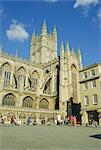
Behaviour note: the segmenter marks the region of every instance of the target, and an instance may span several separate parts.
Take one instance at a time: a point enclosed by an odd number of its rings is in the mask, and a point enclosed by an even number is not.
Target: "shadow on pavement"
[[[97,135],[92,135],[89,137],[98,138],[96,139],[101,139],[101,134],[95,134]]]

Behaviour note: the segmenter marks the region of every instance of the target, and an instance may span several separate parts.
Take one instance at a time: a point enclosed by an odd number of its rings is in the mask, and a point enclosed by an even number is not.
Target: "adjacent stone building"
[[[81,110],[82,120],[82,124],[85,124],[89,122],[93,119],[99,123],[101,126],[101,65],[100,63],[98,64],[94,64],[88,67],[87,67],[80,71],[80,85],[81,89],[80,87],[81,99]]]

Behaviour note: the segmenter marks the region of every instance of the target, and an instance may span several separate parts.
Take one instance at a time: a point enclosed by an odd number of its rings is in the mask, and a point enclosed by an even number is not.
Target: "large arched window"
[[[13,106],[15,106],[15,96],[11,93],[8,94],[4,97],[2,101],[2,105]]]
[[[49,109],[49,103],[45,98],[43,99],[39,102],[39,108],[44,109]]]
[[[37,90],[38,83],[39,75],[37,71],[36,70],[32,73],[31,80],[31,84],[32,82],[31,87],[33,91]]]
[[[46,83],[44,88],[43,93],[50,94],[51,92],[51,77]]]
[[[3,64],[1,68],[2,72],[2,73],[4,76],[4,86],[7,87],[10,85],[10,81],[11,73],[11,68],[8,62],[4,64]]]
[[[75,65],[74,64],[71,66],[72,80],[72,84],[73,92],[73,96],[74,102],[77,102],[77,69]]]
[[[21,66],[18,70],[18,86],[20,86],[21,81],[23,84],[23,88],[25,86],[26,74],[26,70],[22,67]]]
[[[24,98],[22,103],[22,107],[32,108],[33,106],[33,99],[29,96],[28,96]]]

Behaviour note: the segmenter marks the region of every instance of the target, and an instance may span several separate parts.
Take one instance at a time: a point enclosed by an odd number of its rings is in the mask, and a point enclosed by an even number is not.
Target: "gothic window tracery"
[[[22,103],[22,107],[32,108],[33,106],[33,99],[29,96],[24,98]]]
[[[14,95],[10,93],[11,94],[8,94],[4,97],[2,101],[2,105],[11,106],[15,106],[15,96]]]
[[[49,109],[49,103],[45,98],[43,99],[39,102],[39,108],[42,109]]]
[[[44,88],[43,93],[50,94],[51,92],[51,77],[46,83]]]
[[[73,94],[73,98],[76,102],[77,100],[77,69],[75,65],[73,64],[71,67],[72,77],[72,82]]]
[[[11,70],[11,68],[8,62],[4,64],[3,64],[1,68],[2,72],[2,73],[4,76],[4,87],[8,87],[10,84]]]
[[[21,66],[18,70],[18,81],[19,87],[21,82],[23,83],[23,88],[25,86],[26,74],[26,72],[24,68],[22,67]]]
[[[36,91],[37,89],[39,76],[37,71],[35,71],[32,73],[31,82],[31,86],[32,90]]]

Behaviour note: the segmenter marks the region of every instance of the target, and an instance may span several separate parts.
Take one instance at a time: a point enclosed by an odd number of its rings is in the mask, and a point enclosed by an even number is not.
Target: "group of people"
[[[66,118],[65,124],[76,127],[77,123],[77,121],[76,116],[72,116],[72,114],[70,117]]]
[[[21,120],[17,119],[13,114],[12,116],[9,124],[13,125],[17,125],[21,126]],[[0,119],[0,126],[3,126],[8,125],[7,120],[6,122],[1,114]]]
[[[59,120],[55,120],[54,123],[57,125],[67,125],[76,127],[77,123],[77,119],[76,116],[72,116],[72,115],[68,117],[64,120],[65,119],[61,120],[63,119]]]
[[[76,116],[72,116],[71,114],[71,116],[67,118],[64,120],[65,119],[61,120],[54,120],[54,124],[59,125],[64,125],[62,124],[72,126],[76,127],[77,123],[77,121]],[[12,115],[11,117],[10,124],[13,125],[17,125],[21,126],[21,121],[19,117],[15,117],[15,115]],[[34,126],[35,125],[37,124],[35,120],[33,121],[35,122],[32,122],[30,116],[28,115],[26,122],[27,125],[30,125],[31,122]],[[0,126],[2,126],[6,124],[4,121],[2,114],[0,117]],[[52,124],[48,121],[47,124],[48,125]]]

